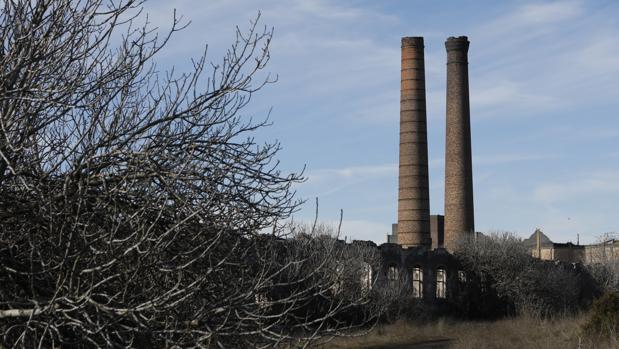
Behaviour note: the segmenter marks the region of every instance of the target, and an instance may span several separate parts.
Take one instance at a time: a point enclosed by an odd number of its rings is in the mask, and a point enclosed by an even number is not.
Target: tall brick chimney
[[[445,44],[447,54],[446,146],[445,167],[445,221],[444,244],[448,250],[453,251],[460,241],[474,234],[474,216],[472,170],[471,139],[469,97],[468,64],[468,55],[469,42],[466,36],[448,38]]]
[[[400,127],[398,214],[397,243],[405,247],[418,246],[431,247],[430,226],[428,166],[427,131],[424,54],[424,44],[423,37],[402,37],[402,44]]]

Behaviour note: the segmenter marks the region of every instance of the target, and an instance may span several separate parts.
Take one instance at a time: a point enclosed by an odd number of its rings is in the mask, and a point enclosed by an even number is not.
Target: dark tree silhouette
[[[219,64],[209,64],[205,54],[193,61],[193,69],[188,73],[160,72],[154,62],[154,57],[182,25],[175,16],[172,29],[163,37],[146,23],[141,26],[141,1],[5,0],[0,15],[0,329],[5,346],[52,347],[71,344],[88,347],[268,347],[284,341],[306,344],[311,338],[338,334],[343,327],[362,324],[376,316],[366,310],[363,320],[343,321],[342,314],[369,304],[369,292],[348,292],[346,297],[337,296],[341,280],[332,273],[337,262],[348,257],[347,265],[365,258],[377,263],[369,253],[350,254],[333,239],[281,238],[292,232],[278,224],[299,208],[292,185],[303,180],[301,174],[280,172],[276,159],[279,143],[256,144],[251,134],[267,124],[244,117],[241,112],[256,92],[275,80],[263,72],[268,61],[272,30],[259,28],[255,20],[246,32],[237,29],[235,41]],[[307,307],[322,296],[322,302],[310,315]],[[354,277],[359,268],[345,272]],[[268,228],[272,235],[259,234]]]
[[[488,295],[496,293],[501,301],[514,307],[514,311],[519,314],[526,314],[534,316],[545,316],[559,314],[577,310],[586,305],[591,300],[583,296],[586,289],[593,285],[588,285],[588,274],[581,270],[577,270],[572,264],[555,263],[551,261],[541,261],[531,256],[531,251],[527,249],[520,238],[511,233],[505,232],[495,232],[488,235],[480,235],[475,238],[461,241],[454,254],[471,274],[484,283],[483,288],[487,290],[481,294],[483,301],[488,302]]]

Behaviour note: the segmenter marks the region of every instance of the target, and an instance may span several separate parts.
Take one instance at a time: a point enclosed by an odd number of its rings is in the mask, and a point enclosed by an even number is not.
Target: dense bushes
[[[587,337],[602,338],[618,337],[619,332],[619,295],[615,292],[606,292],[603,296],[594,301],[591,308],[590,317],[583,327],[583,332]]]
[[[482,234],[475,239],[462,242],[455,254],[466,270],[482,279],[487,280],[489,288],[495,292],[506,311],[512,310],[517,314],[527,314],[537,316],[548,316],[568,311],[574,311],[588,305],[594,292],[591,284],[585,281],[590,280],[586,271],[572,264],[557,263],[548,261],[541,261],[532,257],[520,239],[511,233],[494,233],[486,236]]]
[[[286,173],[278,167],[279,142],[255,142],[255,133],[270,123],[250,118],[243,109],[263,87],[275,81],[266,70],[273,31],[252,21],[247,30],[237,28],[234,40],[220,61],[202,54],[191,59],[187,71],[165,70],[156,64],[156,58],[173,34],[185,27],[177,17],[170,18],[171,28],[166,32],[155,29],[141,10],[142,0],[111,1],[89,0],[17,0],[1,2],[0,13],[0,202],[0,347],[86,348],[139,347],[265,348],[296,340],[306,344],[310,339],[335,333],[344,326],[340,319],[368,299],[366,293],[352,292],[336,297],[331,295],[346,285],[337,272],[355,261],[333,238],[296,237],[281,226],[300,206],[293,187],[304,179],[300,173]]]

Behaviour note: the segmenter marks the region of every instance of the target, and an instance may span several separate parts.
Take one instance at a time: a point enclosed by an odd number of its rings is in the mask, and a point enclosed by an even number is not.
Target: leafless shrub
[[[336,333],[346,323],[339,318],[344,311],[366,303],[367,295],[338,285],[337,266],[348,263],[346,248],[330,256],[336,245],[333,239],[308,238],[280,239],[288,232],[277,225],[299,207],[291,185],[302,180],[301,174],[280,172],[276,159],[279,143],[256,144],[251,133],[268,124],[245,118],[241,113],[255,92],[275,80],[262,73],[268,61],[272,31],[258,28],[256,20],[246,32],[237,29],[236,39],[220,64],[208,64],[205,54],[193,61],[193,69],[187,73],[160,73],[153,59],[173,33],[183,28],[175,17],[171,31],[161,38],[148,24],[139,25],[141,1],[68,0],[4,1],[0,14],[0,216],[0,335],[5,346],[40,347],[76,346],[98,347],[266,347],[300,338],[300,345],[317,336]],[[318,310],[308,316],[308,306],[321,296],[325,299]],[[328,293],[338,289],[347,290],[340,298]],[[264,228],[272,228],[273,235],[259,235]]]
[[[414,311],[415,303],[415,299],[411,297],[412,291],[410,279],[408,274],[405,270],[394,267],[394,269],[388,268],[386,275],[382,275],[382,280],[376,284],[376,288],[377,298],[384,306],[383,318],[384,322],[390,323],[406,317],[411,316]]]
[[[613,342],[616,344],[619,339],[619,294],[612,292],[606,292],[605,294],[594,301],[587,320],[582,327],[582,332],[585,337],[592,339],[598,342]]]
[[[530,253],[522,243],[521,239],[510,233],[492,233],[487,236],[482,236],[462,242],[455,254],[466,268],[488,282],[491,288],[503,301],[513,304],[517,313],[537,316],[554,314],[569,310],[579,306],[579,288],[578,277],[571,265],[540,261],[531,257]]]

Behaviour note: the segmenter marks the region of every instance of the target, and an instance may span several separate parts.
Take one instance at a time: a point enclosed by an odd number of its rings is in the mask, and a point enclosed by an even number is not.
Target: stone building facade
[[[584,259],[586,263],[605,263],[611,261],[615,262],[619,262],[619,240],[612,238],[609,239],[597,244],[587,245],[584,246]]]
[[[575,244],[571,242],[561,243],[557,243],[550,240],[540,229],[537,229],[528,239],[524,240],[525,246],[531,250],[531,255],[542,260],[553,261],[559,261],[569,263],[583,263],[587,264],[594,263],[605,263],[611,261],[619,261],[619,240],[611,238],[601,243],[586,245]]]
[[[383,275],[390,281],[406,280],[410,286],[412,298],[431,300],[445,300],[454,296],[458,293],[459,283],[465,281],[459,263],[449,252],[442,248],[431,250],[424,247],[404,248],[398,244],[385,243],[379,246],[383,262]]]

